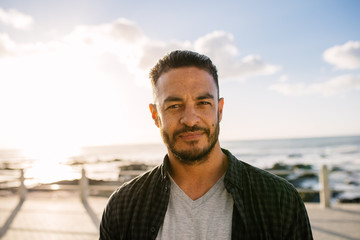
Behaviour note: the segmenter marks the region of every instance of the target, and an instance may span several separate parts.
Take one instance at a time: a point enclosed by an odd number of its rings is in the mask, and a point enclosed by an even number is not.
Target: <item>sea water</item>
[[[221,146],[226,149],[230,150],[237,158],[254,166],[261,168],[270,168],[277,163],[281,163],[290,165],[301,164],[306,164],[311,166],[314,170],[318,170],[322,165],[326,165],[330,169],[341,169],[332,174],[330,180],[333,188],[348,188],[351,181],[352,186],[360,185],[360,136],[344,136],[342,137],[304,138],[294,139],[282,139],[227,141],[221,141]],[[166,152],[166,147],[161,143],[157,144],[141,144],[125,145],[95,146],[85,147],[81,149],[80,153],[75,156],[69,156],[61,161],[52,161],[52,159],[41,160],[29,158],[23,155],[20,150],[12,149],[0,150],[0,169],[14,169],[25,168],[25,176],[28,180],[28,184],[44,183],[65,180],[78,179],[82,168],[86,169],[88,178],[103,180],[117,180],[119,176],[119,170],[120,166],[133,163],[145,163],[153,166],[161,163]],[[14,173],[8,171],[0,170],[0,182],[6,182],[7,178],[14,177]],[[317,186],[309,186],[313,189]]]

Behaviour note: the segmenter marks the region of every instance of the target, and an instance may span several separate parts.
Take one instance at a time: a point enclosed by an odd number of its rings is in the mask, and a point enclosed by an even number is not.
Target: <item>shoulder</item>
[[[228,151],[224,152],[228,155],[230,162],[227,174],[228,178],[227,187],[234,199],[234,202],[240,216],[247,221],[247,226],[254,239],[261,238],[259,236],[265,232],[269,234],[275,238],[279,236],[285,236],[284,239],[312,239],[311,234],[311,229],[306,210],[303,202],[295,187],[283,178],[277,176],[239,160]]]
[[[292,191],[296,191],[295,187],[285,179],[275,175],[269,172],[259,168],[253,166],[249,164],[244,162],[240,162],[243,166],[243,168],[245,168],[246,175],[249,179],[251,183],[260,187],[265,187],[267,188],[280,190],[294,192]]]
[[[103,213],[100,228],[101,234],[115,236],[126,239],[128,234],[141,234],[144,232],[138,233],[134,233],[128,228],[129,224],[140,223],[145,223],[142,229],[146,228],[148,226],[147,222],[149,219],[144,220],[144,216],[149,216],[152,209],[151,202],[160,202],[157,198],[163,198],[165,194],[162,194],[162,185],[165,183],[162,172],[163,166],[162,164],[127,182],[125,183],[116,190],[110,197]]]
[[[109,199],[109,204],[113,204],[120,203],[125,204],[133,198],[137,198],[156,187],[162,177],[161,172],[162,164],[152,169],[125,183],[113,192]]]
[[[226,149],[224,152],[228,155],[230,164],[229,165],[228,173],[230,182],[245,191],[257,192],[260,194],[267,194],[288,193],[292,195],[298,195],[297,191],[293,185],[286,180],[269,172],[251,165],[245,162],[239,160],[228,151]]]
[[[125,183],[112,193],[108,200],[103,212],[100,228],[102,234],[120,234],[124,234],[128,232],[126,227],[130,222],[134,214],[138,214],[143,206],[149,201],[148,199],[152,192],[156,192],[156,188],[158,188],[159,183],[158,183],[161,178],[161,171],[162,165],[160,165],[150,170],[128,182]]]

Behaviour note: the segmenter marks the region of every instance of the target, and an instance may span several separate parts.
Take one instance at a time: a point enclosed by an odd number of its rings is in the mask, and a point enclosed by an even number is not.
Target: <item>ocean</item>
[[[324,163],[330,170],[335,169],[338,170],[330,175],[330,181],[332,188],[339,189],[353,189],[360,194],[360,136],[343,136],[341,137],[303,138],[295,139],[282,139],[227,141],[221,141],[221,146],[231,151],[237,158],[254,166],[265,169],[273,167],[276,163],[280,163],[289,165],[302,164],[310,165],[314,170],[318,170]],[[75,156],[71,156],[59,162],[48,159],[43,160],[29,158],[23,155],[20,150],[14,149],[0,149],[0,189],[10,178],[14,178],[18,174],[8,169],[25,169],[26,184],[30,186],[42,183],[48,183],[63,180],[69,180],[76,179],[80,177],[81,168],[86,168],[88,178],[100,180],[117,180],[119,176],[119,166],[135,163],[145,163],[151,165],[156,165],[161,163],[166,152],[166,147],[162,144],[135,144],[130,145],[92,146],[82,148],[79,154]],[[310,188],[318,188],[315,182]],[[53,153],[54,157],[58,153]]]

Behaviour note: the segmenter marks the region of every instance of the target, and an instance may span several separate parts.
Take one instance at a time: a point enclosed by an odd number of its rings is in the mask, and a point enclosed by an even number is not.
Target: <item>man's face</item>
[[[157,96],[156,105],[150,105],[150,109],[155,123],[160,129],[163,140],[167,147],[169,152],[182,161],[189,164],[200,161],[205,160],[208,155],[218,141],[219,129],[219,123],[222,117],[223,99],[218,100],[216,84],[212,76],[206,71],[193,67],[184,67],[174,69],[162,74],[158,80],[157,85]]]

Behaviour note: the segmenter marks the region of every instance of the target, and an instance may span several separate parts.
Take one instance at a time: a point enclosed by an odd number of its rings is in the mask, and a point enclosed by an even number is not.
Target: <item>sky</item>
[[[225,100],[220,136],[220,140],[235,140],[360,135],[360,1],[310,1],[210,1],[146,1],[92,0],[86,1],[0,0],[0,148],[19,148],[34,151],[44,150],[49,151],[61,150],[65,154],[80,146],[161,142],[159,130],[153,123],[148,106],[153,101],[148,73],[157,60],[170,51],[177,49],[189,49],[209,56],[218,68],[220,83],[220,94]]]

